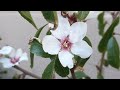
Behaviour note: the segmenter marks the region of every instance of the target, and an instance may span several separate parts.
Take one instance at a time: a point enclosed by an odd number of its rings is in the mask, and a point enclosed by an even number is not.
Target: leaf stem
[[[21,71],[26,75],[28,75],[38,79],[40,79],[42,78],[38,76],[30,72],[29,72],[18,66],[14,66],[14,68]]]
[[[105,52],[102,53],[101,61],[99,69],[99,73],[102,74],[104,61]]]

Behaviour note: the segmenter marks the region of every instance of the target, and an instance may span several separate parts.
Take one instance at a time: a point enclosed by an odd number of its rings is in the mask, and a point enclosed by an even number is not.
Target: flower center
[[[11,58],[11,63],[15,64],[15,63],[19,61],[19,58]]]
[[[70,50],[70,49],[72,45],[72,43],[70,42],[68,37],[66,38],[61,42],[62,50]]]

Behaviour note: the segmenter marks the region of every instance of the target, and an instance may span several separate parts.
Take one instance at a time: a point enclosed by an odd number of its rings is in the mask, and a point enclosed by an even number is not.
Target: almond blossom
[[[27,53],[25,52],[23,53],[22,49],[18,49],[16,50],[12,47],[8,46],[4,46],[0,51],[0,55],[1,55],[0,59],[0,63],[2,63],[4,68],[11,68],[12,66],[19,65],[20,62],[23,61],[27,61],[28,60]]]
[[[87,58],[91,56],[89,55],[91,55],[93,51],[91,47],[92,46],[89,46],[87,42],[82,39],[86,36],[87,28],[87,24],[83,22],[76,22],[71,25],[70,24],[67,18],[63,18],[62,16],[58,14],[58,28],[57,26],[56,30],[51,30],[52,35],[47,35],[43,38],[42,42],[43,48],[44,51],[52,55],[58,55],[59,60],[63,67],[73,68],[74,64],[73,58],[75,54],[76,55],[77,55],[81,57],[82,58]]]

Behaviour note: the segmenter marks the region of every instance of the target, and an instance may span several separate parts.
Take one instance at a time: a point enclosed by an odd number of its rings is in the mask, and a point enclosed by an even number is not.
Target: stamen
[[[11,61],[11,63],[15,64],[16,63],[19,61],[19,58],[12,58]]]
[[[62,49],[66,50],[70,50],[72,43],[70,42],[68,37],[66,37],[61,43]]]

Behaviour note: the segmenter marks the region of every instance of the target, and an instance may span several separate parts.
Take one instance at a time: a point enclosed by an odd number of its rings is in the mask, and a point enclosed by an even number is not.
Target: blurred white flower
[[[70,27],[70,23],[69,23],[67,18],[63,18],[59,13],[58,15],[58,25],[57,29],[53,31],[52,29],[51,31],[52,35],[47,35],[44,37],[42,42],[43,48],[44,51],[52,55],[57,55],[58,53],[58,57],[63,67],[73,68],[74,64],[73,60],[74,54],[80,56],[82,58],[87,58],[91,55],[93,51],[92,48],[82,39],[86,36],[87,28],[87,24],[83,22],[77,22],[73,23]]]
[[[16,50],[13,48],[9,46],[7,46],[3,47],[0,51],[0,55],[1,53],[2,57],[0,57],[0,63],[2,63],[4,68],[11,68],[13,66],[17,65],[22,61],[27,61],[28,59],[27,53],[25,52],[23,53],[22,49],[18,49]]]
[[[9,54],[12,50],[13,48],[9,46],[4,46],[0,51],[0,52],[1,55],[5,55]]]

